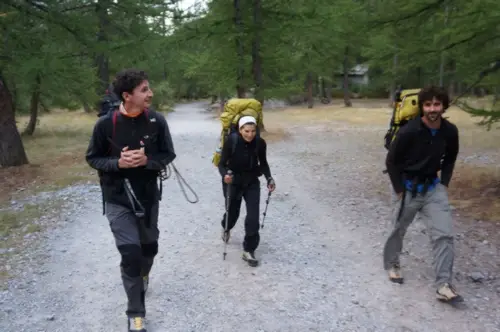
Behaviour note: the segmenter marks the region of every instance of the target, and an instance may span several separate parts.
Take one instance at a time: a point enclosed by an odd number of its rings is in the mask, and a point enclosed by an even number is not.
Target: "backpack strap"
[[[112,121],[112,139],[114,139],[116,131],[116,126],[118,115],[118,111],[114,110],[113,112]]]
[[[111,140],[113,140],[115,136],[116,132],[116,126],[119,113],[119,111],[115,110],[114,109],[112,116],[112,133]],[[144,111],[144,115],[145,113],[147,119],[149,120],[149,113],[148,109],[145,109]],[[111,151],[111,145],[108,151],[108,155]],[[150,123],[148,120],[148,127]]]
[[[234,133],[230,134],[230,136],[232,149],[231,150],[231,155],[235,155],[234,154],[236,150],[238,139],[238,137],[236,133]]]
[[[262,146],[258,143],[260,143],[260,136],[258,135],[257,134],[255,138],[256,140],[256,144],[255,151],[257,158],[257,159],[259,162],[260,165],[260,160],[258,159],[260,146]]]
[[[159,184],[159,188],[158,186],[159,194],[159,201],[163,200],[162,199],[163,189],[162,172],[164,171],[160,171],[158,172]],[[146,116],[147,121],[147,125],[150,130],[152,124],[150,120],[150,114],[149,109],[145,109],[144,111],[144,115]],[[158,122],[153,123],[156,127],[157,130],[158,128]],[[166,169],[164,169],[165,171],[166,173]]]
[[[119,113],[115,110],[113,110],[112,119],[112,134],[111,139],[112,141],[115,135],[115,130],[118,114]],[[103,215],[105,215],[105,204],[104,197],[102,194],[102,199]],[[107,152],[108,156],[111,152],[112,148],[111,143],[109,143],[109,147]]]
[[[230,136],[229,134],[229,139],[232,141],[227,143],[231,143],[231,155],[235,155],[234,154],[236,150],[238,139],[238,134],[233,132]],[[261,145],[259,144],[260,142],[260,136],[258,135],[255,136],[256,144],[254,151],[255,156],[259,162],[260,164],[260,160],[258,159],[259,155],[259,150]]]
[[[112,133],[111,140],[112,142],[115,136],[116,130],[116,126],[118,115],[118,111],[114,110],[113,109],[112,118]],[[112,147],[110,143],[107,153],[108,155],[111,153]]]

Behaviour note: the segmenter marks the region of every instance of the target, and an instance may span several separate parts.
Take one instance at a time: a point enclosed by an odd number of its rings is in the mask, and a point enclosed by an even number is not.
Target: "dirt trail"
[[[409,230],[406,248],[409,252],[403,259],[407,283],[402,286],[389,283],[382,267],[381,252],[388,225],[389,208],[364,190],[364,174],[373,169],[372,161],[363,159],[363,130],[343,127],[326,132],[324,126],[290,129],[291,140],[271,144],[268,149],[271,168],[277,182],[277,191],[272,197],[260,246],[256,254],[263,262],[258,268],[250,268],[240,259],[244,208],[229,245],[226,261],[222,260],[223,245],[219,237],[223,200],[219,175],[210,162],[220,125],[202,110],[203,104],[180,105],[168,118],[178,158],[174,163],[199,196],[200,202],[193,206],[186,201],[174,178],[164,183],[164,198],[161,204],[160,235],[160,251],[154,267],[147,302],[149,332],[215,331],[220,332],[288,331],[292,332],[317,331],[399,331],[471,331],[500,331],[500,299],[492,283],[473,288],[464,277],[456,282],[468,302],[465,310],[453,309],[435,300],[428,241],[418,223]],[[46,240],[33,254],[32,265],[23,267],[19,276],[0,297],[1,331],[26,331],[126,331],[125,298],[118,270],[119,259],[107,221],[102,214],[99,188],[95,187],[78,204],[64,223],[46,235]],[[263,208],[266,193],[263,187],[261,207]],[[462,254],[459,241],[457,256]]]

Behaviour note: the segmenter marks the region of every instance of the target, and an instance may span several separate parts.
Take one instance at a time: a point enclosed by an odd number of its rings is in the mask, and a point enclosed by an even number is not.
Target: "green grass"
[[[0,289],[4,288],[8,279],[15,276],[15,270],[7,268],[12,259],[15,259],[19,251],[27,249],[23,247],[25,235],[44,231],[44,226],[35,222],[41,217],[46,216],[49,211],[57,211],[62,203],[60,200],[53,200],[39,204],[28,204],[19,210],[4,210],[0,211],[0,237],[2,240],[0,243],[0,249],[2,252],[0,258]]]
[[[18,232],[22,230],[25,234],[36,232],[40,230],[38,225],[29,223],[32,221],[42,216],[44,211],[41,206],[37,205],[26,205],[22,210],[18,211],[9,210],[5,211],[0,211],[0,237],[3,238],[11,236],[13,233]],[[5,248],[7,241],[3,241],[0,245],[0,248]]]

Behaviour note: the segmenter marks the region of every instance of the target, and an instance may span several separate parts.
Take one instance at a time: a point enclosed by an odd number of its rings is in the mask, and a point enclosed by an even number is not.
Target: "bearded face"
[[[442,102],[435,98],[431,99],[433,100],[425,101],[422,106],[423,114],[423,116],[431,123],[432,123],[439,120],[442,114],[444,113],[443,106]]]

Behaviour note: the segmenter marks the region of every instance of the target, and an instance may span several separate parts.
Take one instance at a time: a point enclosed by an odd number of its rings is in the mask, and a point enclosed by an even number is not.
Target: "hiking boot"
[[[129,317],[128,320],[128,331],[131,332],[147,332],[145,325],[145,319],[142,317]]]
[[[143,285],[144,291],[146,294],[149,284],[149,276],[147,275],[142,277],[143,279]]]
[[[447,283],[446,283],[439,287],[436,292],[436,296],[439,301],[450,303],[455,303],[462,302],[464,301],[463,297],[458,294],[454,288],[454,287]]]
[[[255,267],[258,265],[258,261],[255,257],[253,252],[250,252],[244,251],[242,255],[242,259],[247,262],[249,266]]]
[[[222,242],[228,243],[228,242],[230,238],[230,231],[227,231],[227,233],[224,229],[222,230],[221,239],[224,241]]]
[[[403,284],[404,278],[403,278],[399,264],[394,264],[389,270],[388,272],[389,278],[390,281],[396,283]]]

